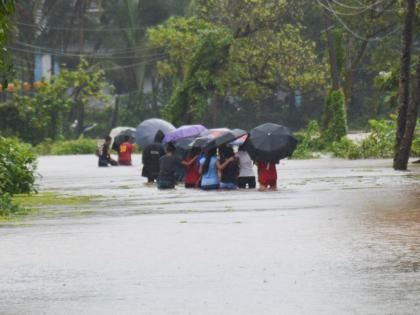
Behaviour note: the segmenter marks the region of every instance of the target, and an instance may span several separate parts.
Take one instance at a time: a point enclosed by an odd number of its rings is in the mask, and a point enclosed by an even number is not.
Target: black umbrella
[[[115,142],[118,146],[119,145],[124,142],[126,136],[130,137],[129,138],[129,142],[131,143],[135,143],[136,137],[136,131],[134,130],[128,129],[124,131],[123,131],[117,135],[114,139],[114,144]]]
[[[136,133],[136,141],[139,146],[143,149],[150,144],[154,143],[156,134],[159,130],[163,133],[162,140],[164,135],[169,132],[175,130],[174,126],[168,122],[161,119],[152,118],[154,119],[147,119],[137,126]]]
[[[269,162],[277,162],[281,159],[291,156],[297,145],[297,140],[292,135],[288,128],[274,123],[265,123],[251,130],[245,145],[246,150],[254,161]]]
[[[206,151],[207,150],[212,149],[231,142],[247,134],[247,131],[240,129],[234,129],[226,131],[223,132],[219,135],[210,140],[205,146]]]

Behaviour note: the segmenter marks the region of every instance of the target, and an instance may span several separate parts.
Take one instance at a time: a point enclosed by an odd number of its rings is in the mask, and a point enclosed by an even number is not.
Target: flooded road
[[[282,162],[278,167],[279,191],[263,193],[257,191],[205,192],[178,187],[171,191],[159,191],[153,186],[148,186],[140,175],[139,165],[132,167],[97,168],[95,156],[42,157],[39,164],[41,191],[56,191],[62,194],[97,196],[93,203],[76,207],[56,206],[54,216],[41,214],[19,222],[0,225],[0,314],[275,314],[420,314],[420,166],[410,165],[411,172],[394,172],[390,160],[347,161],[326,159]]]

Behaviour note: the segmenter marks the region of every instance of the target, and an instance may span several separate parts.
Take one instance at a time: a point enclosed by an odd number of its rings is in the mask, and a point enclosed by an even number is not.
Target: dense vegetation
[[[14,82],[0,91],[0,135],[18,138],[37,146],[40,153],[88,152],[91,147],[68,142],[65,146],[63,140],[74,140],[83,135],[84,139],[101,137],[118,124],[135,126],[144,119],[153,116],[163,116],[178,125],[199,122],[211,127],[227,126],[249,129],[265,121],[278,122],[298,131],[312,121],[317,121],[319,128],[310,123],[296,155],[312,156],[304,152],[332,150],[336,155],[366,157],[373,153],[337,153],[357,149],[343,137],[348,130],[376,131],[372,119],[387,119],[392,114],[397,115],[396,144],[410,142],[410,132],[414,128],[412,116],[418,116],[413,105],[409,111],[397,107],[402,105],[419,104],[414,92],[420,79],[418,44],[420,33],[420,5],[414,0],[401,1],[387,0],[377,2],[353,0],[334,1],[320,0],[312,2],[300,0],[165,0],[74,0],[68,1],[31,0],[17,2],[15,20],[11,23],[10,16],[14,12],[13,1],[3,1],[1,23],[3,32],[0,38],[2,46],[9,37],[8,51],[15,70]],[[61,70],[50,78],[35,83],[36,59],[48,54]],[[9,70],[5,57],[1,69]],[[48,140],[61,142],[53,148]],[[379,156],[391,156],[377,151]],[[367,141],[363,146],[375,144]],[[406,44],[401,46],[401,36]]]

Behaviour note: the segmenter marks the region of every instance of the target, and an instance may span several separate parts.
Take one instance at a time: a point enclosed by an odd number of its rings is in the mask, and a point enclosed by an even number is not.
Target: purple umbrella
[[[177,129],[166,134],[163,140],[163,143],[167,143],[172,141],[176,141],[180,139],[190,137],[194,137],[199,135],[203,132],[208,130],[208,129],[201,125],[185,125],[178,128]]]

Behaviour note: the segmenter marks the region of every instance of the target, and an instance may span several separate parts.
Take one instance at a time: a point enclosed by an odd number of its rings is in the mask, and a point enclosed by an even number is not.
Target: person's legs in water
[[[204,190],[212,190],[219,189],[219,184],[214,184],[216,185],[211,185],[203,186],[202,184],[201,189]]]
[[[238,189],[238,186],[236,184],[232,183],[230,183],[220,182],[220,189],[233,190]]]
[[[158,189],[174,189],[175,187],[175,185],[173,181],[165,180],[158,180],[157,183]]]
[[[251,189],[255,189],[256,187],[256,180],[254,176],[253,177],[249,177],[248,182],[248,188]]]
[[[241,189],[245,189],[247,184],[247,178],[245,177],[239,177],[238,180],[238,187]]]

